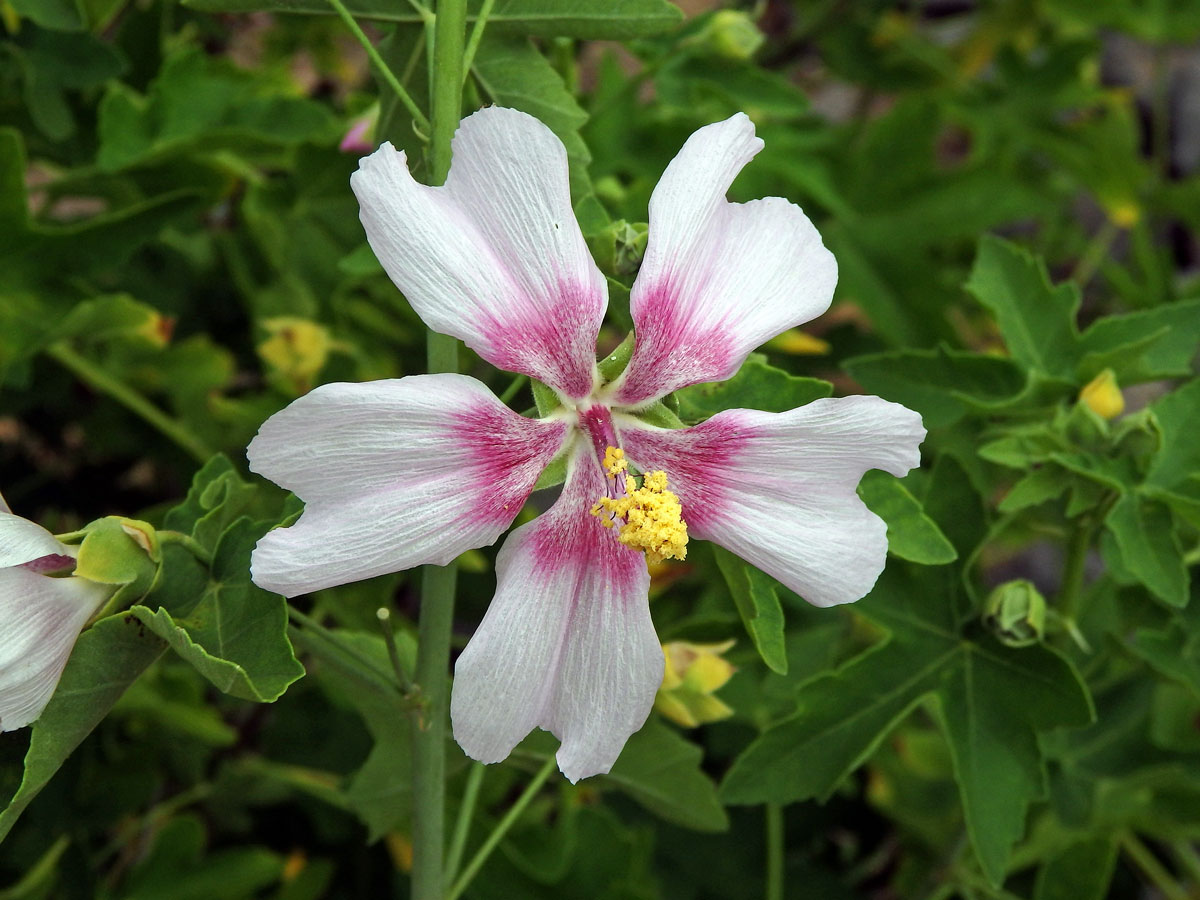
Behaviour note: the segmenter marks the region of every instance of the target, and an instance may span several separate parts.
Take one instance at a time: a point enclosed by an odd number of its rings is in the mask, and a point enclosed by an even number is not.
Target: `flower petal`
[[[39,575],[20,567],[0,568],[0,731],[9,731],[26,726],[38,718],[51,697],[82,628],[112,593],[114,588],[71,577],[58,578]]]
[[[67,555],[71,552],[48,531],[35,523],[7,512],[0,512],[0,567],[14,566],[52,555]]]
[[[675,431],[651,428],[624,416],[618,425],[627,456],[644,470],[665,470],[670,488],[679,495],[690,534],[719,543],[820,607],[852,602],[866,595],[883,569],[887,550],[886,526],[857,496],[856,487],[865,470],[878,467],[899,477],[920,463],[918,448],[926,433],[916,412],[876,397],[859,396],[820,400],[782,414],[730,409],[693,428]]]
[[[776,334],[821,315],[830,304],[837,277],[837,264],[800,208],[777,196],[741,204],[728,203],[724,195],[740,169],[763,147],[750,120],[743,113],[695,131],[665,171],[650,200],[647,250],[630,297],[637,346],[627,369],[614,388],[617,405],[637,406],[689,384],[726,379],[736,372],[748,353]]]
[[[431,329],[458,337],[488,361],[501,368],[530,375],[577,399],[589,395],[594,385],[596,336],[607,304],[607,285],[588,252],[571,206],[566,155],[561,142],[539,120],[514,110],[488,107],[463,120],[454,139],[452,166],[445,187],[430,187],[414,181],[407,168],[405,154],[386,144],[363,160],[351,180],[369,242],[391,278]]]
[[[562,742],[557,757],[561,770],[570,781],[609,771],[629,736],[644,724],[663,675],[663,656],[648,610],[649,577],[643,555],[620,544],[588,511],[606,487],[604,476],[591,454],[582,452],[575,457],[561,496],[548,513],[514,531],[498,555],[498,588],[487,614],[456,664],[451,709],[455,738],[468,755],[487,763],[503,760],[535,725],[553,732]]]
[[[305,512],[294,526],[271,531],[259,542],[252,558],[252,576],[259,586],[290,596],[429,563],[444,565],[465,550],[492,543],[513,522],[541,472],[560,449],[569,430],[565,422],[528,420],[506,408],[480,382],[463,375],[439,374],[354,384],[323,384],[266,421],[247,450],[250,468],[295,493],[306,502]]]

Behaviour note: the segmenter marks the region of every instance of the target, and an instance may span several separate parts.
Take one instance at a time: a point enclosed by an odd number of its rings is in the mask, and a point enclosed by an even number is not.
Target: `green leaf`
[[[664,32],[682,22],[682,12],[667,0],[606,0],[602,5],[589,0],[498,0],[488,18],[488,29],[511,30],[535,36],[620,40]],[[333,11],[324,0],[185,0],[185,5],[198,10],[212,13],[265,11],[330,15]],[[357,18],[420,24],[420,16],[407,4],[400,4],[390,0],[348,0],[346,6]],[[473,22],[482,0],[470,0],[468,22]]]
[[[1079,351],[1075,317],[1079,302],[1078,289],[1072,281],[1052,287],[1044,263],[1016,245],[992,236],[985,236],[981,241],[975,263],[965,287],[994,315],[1013,358],[1030,369],[1073,382]]]
[[[271,703],[306,672],[295,656],[287,634],[286,600],[259,588],[250,581],[250,556],[256,542],[268,529],[268,523],[256,523],[245,517],[234,522],[222,535],[216,547],[208,583],[198,603],[185,616],[173,614],[160,606],[156,611],[140,604],[129,611],[222,691],[245,700]]]
[[[779,674],[786,674],[788,667],[785,642],[785,624],[776,584],[770,577],[714,543],[712,551],[736,605],[745,627],[761,657],[768,667]]]
[[[717,797],[715,785],[701,769],[702,750],[653,716],[644,726],[629,739],[612,769],[604,778],[605,782],[614,784],[647,809],[665,820],[697,831],[716,832],[728,830],[728,815]]]
[[[797,712],[769,728],[736,759],[720,789],[726,803],[786,802],[827,796],[875,750],[891,729],[927,696],[937,697],[956,770],[960,796],[971,840],[989,882],[1002,882],[1012,843],[1019,837],[1029,804],[1042,795],[1045,782],[1035,733],[1057,727],[1080,727],[1094,716],[1086,689],[1067,659],[1045,647],[1007,648],[985,635],[975,638],[955,611],[953,572],[892,565],[885,571],[874,591],[855,608],[888,630],[890,638],[835,671],[803,683],[796,693]]]
[[[369,839],[373,841],[408,823],[411,812],[411,726],[413,711],[402,695],[394,677],[382,636],[347,631],[319,632],[306,628],[295,632],[297,643],[319,661],[312,674],[318,683],[340,701],[352,707],[361,715],[374,742],[368,757],[346,784],[344,794],[349,807],[367,827]],[[415,660],[415,641],[406,632],[397,633],[397,648],[403,664],[411,671]]]
[[[1140,582],[1162,601],[1172,606],[1181,607],[1187,605],[1189,580],[1181,549],[1170,512],[1160,503],[1144,499],[1133,493],[1127,493],[1118,500],[1104,522],[1119,549],[1122,569]]]
[[[1200,418],[1200,378],[1195,378],[1158,400],[1149,407],[1156,419],[1162,436],[1162,442],[1146,476],[1146,484],[1169,490],[1179,487],[1200,472],[1200,441],[1196,440],[1195,427]]]
[[[100,104],[98,127],[100,142],[96,163],[102,170],[112,172],[132,165],[150,162],[170,153],[193,149],[212,155],[223,146],[239,146],[244,152],[260,147],[269,149],[322,139],[334,141],[339,127],[331,113],[321,104],[266,87],[268,83],[196,51],[188,51],[168,58],[144,97],[114,81]]]
[[[907,489],[902,480],[879,470],[869,470],[863,477],[858,487],[858,494],[866,505],[887,524],[888,549],[894,555],[923,565],[942,565],[957,559],[957,551],[931,518],[926,515],[919,502]]]
[[[785,412],[832,394],[832,384],[823,380],[792,375],[771,365],[764,354],[752,353],[734,376],[724,381],[690,386],[677,392],[680,417],[689,422],[698,422],[728,408],[745,408],[776,412]]]
[[[1078,381],[1085,383],[1107,368],[1113,369],[1120,384],[1124,385],[1144,381],[1188,375],[1200,341],[1200,299],[1174,303],[1121,316],[1105,316],[1095,321],[1080,337],[1081,358],[1078,365]]]
[[[1007,514],[1038,505],[1061,496],[1071,484],[1060,467],[1052,464],[1047,464],[1037,468],[1030,470],[1017,481],[997,507],[1001,513]]]
[[[144,629],[132,616],[121,614],[103,619],[82,634],[77,642],[51,701],[33,726],[20,785],[0,816],[0,841],[7,835],[25,808],[45,786],[73,751],[105,716],[125,690],[165,649],[165,643]],[[0,740],[14,740],[15,735],[4,735]]]
[[[1116,863],[1116,844],[1111,838],[1094,838],[1073,843],[1046,859],[1039,869],[1034,889],[1033,900],[1102,900],[1109,895],[1109,889]]]
[[[539,119],[559,137],[566,149],[571,170],[573,193],[579,198],[591,191],[583,181],[592,156],[578,131],[589,118],[564,83],[560,75],[528,38],[516,35],[505,35],[488,30],[480,45],[471,70],[481,87],[495,104],[522,110]]]
[[[928,428],[951,424],[972,411],[993,409],[1015,400],[1026,388],[1027,376],[1010,360],[938,346],[937,350],[905,350],[855,357],[844,362],[844,368],[866,391],[903,404],[921,413]]]
[[[216,454],[195,475],[184,501],[167,513],[163,528],[179,531],[192,537],[207,550],[214,551],[227,528],[240,517],[262,511],[255,508],[259,493],[254,486],[245,483],[229,459],[223,454]]]

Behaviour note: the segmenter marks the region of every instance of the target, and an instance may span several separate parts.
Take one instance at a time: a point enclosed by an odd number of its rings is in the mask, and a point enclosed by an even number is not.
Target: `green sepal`
[[[152,527],[145,523],[113,516],[95,521],[88,527],[77,558],[74,575],[96,583],[121,587],[126,597],[140,597],[149,592],[157,577],[161,560],[161,551]]]
[[[532,490],[535,491],[555,486],[565,481],[570,453],[565,453],[554,458],[541,473]]]
[[[635,334],[631,331],[612,352],[599,362],[598,368],[602,378],[605,382],[611,382],[625,370],[632,355],[635,345]]]
[[[530,378],[530,384],[539,418],[544,418],[562,406],[562,402],[558,394],[550,387],[537,379]]]
[[[686,427],[685,423],[678,416],[667,404],[664,400],[658,400],[634,414],[638,419],[648,424],[669,429],[678,429]]]
[[[1040,642],[1045,635],[1046,615],[1046,601],[1033,583],[1023,579],[1018,579],[999,586],[986,598],[983,622],[1001,642],[1011,647],[1026,647]]]

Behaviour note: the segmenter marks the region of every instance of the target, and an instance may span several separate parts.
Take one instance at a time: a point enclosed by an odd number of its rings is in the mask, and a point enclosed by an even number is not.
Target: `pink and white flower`
[[[498,555],[496,597],[456,666],[451,708],[455,737],[468,754],[487,763],[501,760],[536,726],[559,737],[558,763],[571,781],[609,770],[628,737],[644,723],[662,679],[663,657],[647,607],[649,577],[640,547],[653,557],[681,555],[679,510],[692,536],[719,542],[820,607],[855,601],[868,592],[885,565],[886,527],[856,496],[857,481],[871,467],[902,475],[917,464],[925,432],[917,413],[875,397],[828,398],[782,414],[730,409],[693,428],[659,428],[639,418],[655,401],[684,386],[731,377],[753,349],[780,332],[814,318],[829,306],[836,280],[836,262],[801,209],[778,197],[734,205],[724,195],[738,172],[763,146],[745,114],[697,130],[668,167],[650,200],[648,247],[630,299],[637,343],[628,365],[611,383],[602,383],[594,348],[607,303],[606,282],[587,249],[571,208],[565,150],[545,125],[518,111],[489,107],[464,120],[454,140],[452,169],[444,187],[427,187],[411,178],[404,154],[384,143],[351,177],[369,242],[392,279],[431,328],[462,340],[488,362],[550,385],[561,405],[543,420],[522,418],[470,377],[448,374],[319,387],[267,421],[248,449],[251,468],[302,497],[307,509],[295,525],[268,533],[255,550],[252,571],[257,584],[289,596],[422,564],[446,564],[463,551],[492,543],[510,526],[546,465],[561,455],[568,461],[563,491],[548,512],[511,533]],[[641,487],[627,465],[647,474]]]
[[[38,718],[51,698],[76,641],[86,623],[113,593],[115,588],[68,575],[75,563],[78,548],[63,544],[41,526],[13,514],[0,495],[0,732],[22,728]]]

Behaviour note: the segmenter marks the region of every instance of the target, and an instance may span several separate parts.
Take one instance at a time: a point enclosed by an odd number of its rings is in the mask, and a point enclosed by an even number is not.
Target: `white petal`
[[[643,725],[662,679],[663,656],[648,610],[649,579],[643,555],[620,544],[588,511],[605,489],[604,476],[591,454],[581,453],[575,460],[559,501],[543,516],[513,532],[498,556],[498,588],[487,614],[456,664],[451,709],[455,737],[468,755],[488,763],[503,760],[535,725],[553,732],[562,742],[556,758],[565,776],[572,781],[610,770],[629,736]]]
[[[2,493],[0,493],[0,512],[7,513],[11,513],[11,509],[4,498]]]
[[[635,406],[692,383],[720,380],[733,376],[750,351],[784,330],[815,318],[829,307],[837,277],[837,264],[800,208],[776,196],[739,205],[727,202],[725,194],[738,172],[763,147],[744,113],[695,131],[665,171],[650,200],[647,250],[630,298],[636,337],[635,354],[616,388],[615,399],[619,405]]]
[[[926,433],[916,412],[873,396],[823,399],[782,414],[730,409],[693,428],[675,431],[651,429],[623,416],[619,431],[628,456],[642,469],[666,471],[670,488],[679,495],[690,534],[721,544],[820,607],[852,602],[867,594],[883,569],[887,551],[886,526],[856,495],[856,487],[866,469],[878,468],[899,476],[919,464],[919,446]]]
[[[576,399],[588,395],[593,387],[596,336],[607,304],[607,284],[590,256],[571,207],[566,154],[560,140],[536,119],[515,110],[489,107],[463,120],[453,141],[453,162],[445,187],[428,187],[412,179],[403,154],[386,143],[361,162],[350,183],[361,205],[361,217],[369,242],[389,275],[431,329],[458,337],[485,359],[503,369],[532,375]]]
[[[0,568],[0,731],[9,731],[26,726],[37,719],[53,694],[77,638],[84,625],[112,593],[113,588],[70,577],[58,578],[39,575],[20,567]]]
[[[531,421],[507,409],[475,378],[443,373],[356,384],[324,384],[266,421],[247,450],[250,468],[295,493],[306,503],[305,512],[294,526],[269,532],[258,544],[252,558],[252,575],[258,586],[290,596],[429,563],[444,565],[465,550],[493,543],[519,512],[541,471],[560,449],[569,429],[563,421]]]
[[[49,531],[30,521],[7,512],[0,512],[0,567],[15,566],[46,556],[57,555],[73,555],[71,550],[56,539]]]

